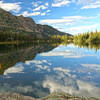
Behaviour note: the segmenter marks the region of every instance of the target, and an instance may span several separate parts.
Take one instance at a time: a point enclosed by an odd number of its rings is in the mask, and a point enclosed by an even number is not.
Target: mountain
[[[29,18],[21,16],[15,16],[11,14],[11,13],[4,10],[0,8],[0,26],[9,27],[13,27],[20,30],[24,30],[28,32],[34,32],[36,27],[36,23],[31,19],[33,18]]]
[[[35,22],[32,18],[26,17],[21,16],[23,15],[19,16],[15,16],[9,12],[4,10],[0,8],[0,31],[1,35],[0,36],[4,37],[2,35],[2,33],[5,33],[7,37],[8,36],[12,33],[13,36],[14,34],[13,38],[14,37],[18,36],[18,34],[22,36],[23,37],[28,36],[30,38],[34,37],[34,39],[38,38],[40,39],[49,38],[53,35],[66,35],[64,34],[70,35],[70,34],[58,31],[58,30],[52,27],[47,25],[43,25],[37,24]],[[2,38],[0,39],[1,41],[2,39]]]

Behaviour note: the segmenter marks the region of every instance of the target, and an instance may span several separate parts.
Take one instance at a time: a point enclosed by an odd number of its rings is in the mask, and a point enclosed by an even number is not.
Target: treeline
[[[43,37],[41,32],[41,34],[39,34],[35,32],[27,32],[23,30],[15,29],[17,28],[5,27],[1,27],[0,25],[0,42],[8,42],[21,41],[27,42],[38,41],[38,40],[41,41],[46,41],[47,40],[48,42],[49,38],[50,37],[48,37],[43,34]]]
[[[25,41],[25,42],[29,41],[27,42],[31,41],[29,42],[34,41],[39,41],[43,42],[41,41],[48,42],[53,42],[51,41],[56,42],[67,41],[69,37],[68,35],[53,35],[49,36],[48,34],[46,35],[43,33],[29,32],[23,31],[25,30],[20,30],[15,28],[7,27],[1,27],[0,25],[0,42],[6,42],[21,41]]]
[[[73,40],[73,36],[65,35],[54,35],[50,38],[56,41],[65,42],[71,42]]]
[[[12,28],[8,27],[10,28],[4,27],[0,27],[0,42],[5,42],[10,41],[8,42],[13,41],[18,41],[16,40],[23,41],[31,41],[33,38],[32,34],[24,31],[23,30],[19,30]],[[29,35],[28,36],[28,34],[29,34]]]
[[[97,31],[93,32],[87,32],[83,34],[79,34],[73,37],[73,42],[76,43],[83,43],[87,44],[90,43],[95,44],[96,43],[100,43],[100,31],[95,30]]]
[[[56,41],[60,41],[58,45],[63,44],[64,45],[68,45],[70,43],[74,43],[72,44],[76,45],[81,48],[84,47],[82,48],[95,49],[96,52],[99,48],[100,50],[100,31],[97,31],[97,30],[93,32],[88,32],[81,34],[75,35],[75,36],[61,35],[63,36],[59,35],[53,35],[52,38],[53,39]]]
[[[93,32],[88,32],[81,34],[80,34],[73,36],[73,41],[74,45],[76,45],[80,47],[80,48],[84,47],[82,48],[95,49],[96,52],[99,48],[100,50],[100,31],[97,31],[97,30]]]

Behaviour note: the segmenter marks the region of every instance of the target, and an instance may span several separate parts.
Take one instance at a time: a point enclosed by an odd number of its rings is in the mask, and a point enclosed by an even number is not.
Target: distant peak
[[[18,17],[25,17],[23,15],[19,15]]]

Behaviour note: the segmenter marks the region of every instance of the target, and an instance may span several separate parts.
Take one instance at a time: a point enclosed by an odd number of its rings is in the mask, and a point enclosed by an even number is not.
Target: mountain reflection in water
[[[80,48],[71,44],[66,46],[60,45],[57,48],[57,45],[51,44],[35,44],[28,47],[23,47],[23,48],[19,46],[19,49],[7,50],[9,51],[1,50],[0,53],[0,61],[1,65],[0,70],[1,75],[0,78],[0,92],[7,92],[7,91],[11,92],[15,92],[30,96],[37,97],[35,98],[43,97],[53,92],[64,92],[80,96],[90,97],[91,96],[100,98],[100,78],[99,80],[100,72],[100,59],[99,54],[100,56],[100,51],[99,49],[96,53],[94,49],[89,50],[86,48]]]
[[[4,70],[12,66],[18,62],[23,62],[27,60],[31,60],[31,59],[35,58],[35,57],[38,53],[45,52],[46,52],[51,50],[55,47],[51,45],[53,44],[46,44],[46,42],[43,46],[43,44],[36,43],[34,44],[26,44],[12,45],[0,45],[0,74],[3,74]]]

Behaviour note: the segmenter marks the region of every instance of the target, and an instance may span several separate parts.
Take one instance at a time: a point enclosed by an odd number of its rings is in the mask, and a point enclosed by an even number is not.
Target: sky
[[[90,31],[100,30],[100,0],[0,0],[0,8],[5,9],[3,10],[9,11],[13,14],[17,16],[22,15],[25,17],[30,17],[34,19],[36,23],[41,24],[45,24],[50,25],[59,30],[63,32],[69,33],[75,35],[79,33],[82,33]]]

